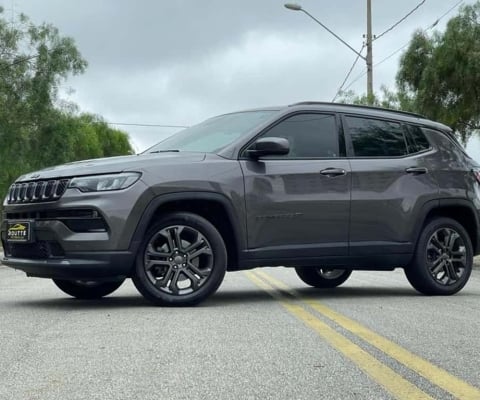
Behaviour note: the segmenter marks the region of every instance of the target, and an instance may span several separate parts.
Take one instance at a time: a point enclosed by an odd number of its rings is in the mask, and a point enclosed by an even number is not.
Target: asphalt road
[[[154,308],[143,300],[129,280],[111,296],[99,301],[82,301],[68,298],[48,280],[27,278],[21,273],[0,266],[0,399],[116,399],[429,399],[480,399],[480,269],[475,269],[467,287],[458,295],[450,297],[427,297],[419,295],[411,289],[402,272],[354,272],[348,282],[335,290],[323,291],[307,288],[296,276],[293,270],[268,268],[249,272],[229,273],[217,294],[201,305],[193,308]]]

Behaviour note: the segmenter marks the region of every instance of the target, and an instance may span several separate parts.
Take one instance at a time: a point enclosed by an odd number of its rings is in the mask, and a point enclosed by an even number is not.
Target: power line
[[[342,91],[343,88],[350,76],[359,59],[362,52],[365,46],[365,44],[363,44],[362,47],[358,53],[358,54],[351,67],[342,83],[336,93],[332,100],[332,102],[335,102],[336,99]]]
[[[423,32],[432,29],[444,18],[460,5],[464,2],[464,0],[460,0],[457,2],[444,13],[439,17],[430,25],[427,28],[423,29]],[[395,55],[409,45],[410,41],[400,47],[383,59],[374,65],[375,68],[380,65]],[[349,85],[344,88],[344,90],[348,90],[352,85],[365,76],[367,73],[366,71],[354,78],[349,84]]]
[[[178,125],[173,125],[153,124],[133,123],[113,122],[106,122],[107,124],[112,125],[132,126],[147,127],[151,127],[170,128],[188,128],[188,126]]]
[[[37,54],[32,56],[16,59],[18,60],[15,60],[10,63],[3,66],[2,71],[7,69],[18,64],[32,60],[40,57],[40,54]]]
[[[441,19],[442,19],[452,11],[456,8],[462,3],[465,1],[463,0],[461,0],[459,1],[447,11],[443,14],[429,27],[426,29],[431,29],[436,26]]]
[[[362,78],[368,73],[366,71],[364,72],[363,73],[359,75],[344,88],[344,91],[348,90],[352,85]]]
[[[428,26],[427,28],[423,29],[423,33],[429,30],[434,28],[438,23],[441,20],[462,3],[464,2],[464,0],[460,0],[446,12],[436,19],[435,22]],[[374,65],[377,66],[381,64],[389,59],[407,46],[411,42],[407,42],[402,46],[383,59]]]
[[[423,0],[415,7],[402,18],[394,24],[389,28],[380,34],[376,36],[373,40],[377,40],[383,36],[391,31],[404,21],[411,15],[421,7],[426,1],[427,0]]]

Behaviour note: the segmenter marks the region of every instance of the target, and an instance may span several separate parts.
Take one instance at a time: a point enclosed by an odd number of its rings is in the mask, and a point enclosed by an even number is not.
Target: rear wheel
[[[295,269],[297,274],[302,281],[311,286],[318,288],[333,288],[338,286],[344,283],[348,279],[352,272],[351,270],[339,269],[320,267],[296,267]]]
[[[174,213],[164,217],[153,226],[146,234],[137,257],[135,273],[132,278],[135,285],[141,294],[155,305],[170,306],[187,306],[199,303],[217,290],[223,279],[226,271],[227,257],[225,245],[220,234],[214,226],[204,218],[192,213]]]
[[[103,282],[95,281],[77,280],[73,281],[69,280],[52,279],[56,286],[69,295],[81,299],[96,299],[101,298],[110,294],[116,290],[123,284],[124,280]]]
[[[413,287],[418,291],[427,295],[451,295],[456,293],[465,286],[471,274],[473,261],[473,249],[470,238],[464,227],[455,220],[448,218],[437,218],[427,223],[420,235],[412,262],[405,270],[407,278]]]

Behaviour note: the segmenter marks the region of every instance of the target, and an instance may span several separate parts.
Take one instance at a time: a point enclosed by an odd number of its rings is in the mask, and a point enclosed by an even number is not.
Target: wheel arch
[[[422,223],[417,225],[415,233],[415,243],[417,243],[421,232],[427,222],[436,217],[446,217],[454,219],[464,227],[470,236],[475,256],[480,253],[480,238],[478,233],[479,225],[479,218],[474,206],[471,202],[465,199],[440,199],[438,200],[431,201],[425,204],[422,211],[423,216]]]
[[[237,270],[240,263],[240,255],[246,247],[246,237],[238,216],[232,203],[227,197],[221,194],[208,192],[184,192],[161,195],[155,198],[151,201],[143,213],[135,231],[129,248],[136,253],[140,245],[145,234],[152,224],[161,216],[173,212],[190,212],[201,216],[206,219],[215,226],[223,238],[226,246],[228,259],[228,270]]]

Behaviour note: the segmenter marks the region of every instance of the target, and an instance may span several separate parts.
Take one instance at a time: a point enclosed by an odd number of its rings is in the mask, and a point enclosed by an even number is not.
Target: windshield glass
[[[264,110],[262,111],[254,111],[234,113],[211,118],[199,124],[181,131],[166,139],[147,150],[143,153],[151,153],[167,151],[182,151],[205,152],[215,153],[230,144],[243,135],[261,123],[276,112],[271,110]]]

